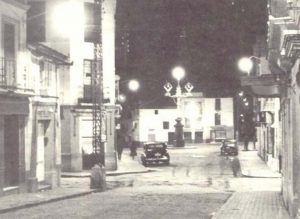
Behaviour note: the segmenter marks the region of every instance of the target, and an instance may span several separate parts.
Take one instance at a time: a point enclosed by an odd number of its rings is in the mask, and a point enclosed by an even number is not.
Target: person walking
[[[134,161],[135,156],[137,156],[137,145],[136,141],[132,141],[130,145],[130,155]]]
[[[244,151],[248,151],[249,140],[250,140],[249,134],[246,133],[244,136]]]
[[[122,159],[122,155],[124,144],[125,143],[124,139],[122,135],[118,133],[117,136],[117,148],[118,160],[121,160]]]

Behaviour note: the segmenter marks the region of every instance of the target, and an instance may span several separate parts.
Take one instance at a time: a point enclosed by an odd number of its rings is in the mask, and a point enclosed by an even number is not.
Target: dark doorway
[[[18,185],[19,177],[19,127],[18,116],[12,115],[10,116],[5,116],[4,123],[4,154],[5,160],[4,164],[5,170],[4,169],[5,174],[4,185],[5,187]]]
[[[195,143],[203,143],[203,132],[195,132]]]
[[[173,145],[175,140],[175,133],[173,132],[168,132],[168,144]]]

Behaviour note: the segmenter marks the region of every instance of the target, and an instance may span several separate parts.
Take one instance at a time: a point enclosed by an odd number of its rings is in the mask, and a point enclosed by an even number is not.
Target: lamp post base
[[[183,134],[183,125],[181,123],[181,118],[178,118],[175,120],[176,122],[175,126],[174,124],[175,130],[175,137],[174,146],[177,147],[184,147],[185,141],[184,143]]]

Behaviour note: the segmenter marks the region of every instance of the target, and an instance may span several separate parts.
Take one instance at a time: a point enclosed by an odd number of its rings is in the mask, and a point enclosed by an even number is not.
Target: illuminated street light
[[[238,66],[240,70],[249,74],[250,74],[250,73],[253,68],[253,64],[254,66],[252,59],[256,59],[261,60],[257,57],[255,56],[251,56],[249,57],[245,57],[241,58],[238,62]]]
[[[175,145],[177,147],[182,147],[184,146],[183,133],[183,126],[181,123],[182,118],[181,101],[182,98],[191,95],[191,90],[193,89],[193,85],[192,84],[188,82],[184,87],[186,91],[187,92],[183,93],[182,90],[180,83],[181,79],[185,76],[185,71],[182,67],[178,66],[172,70],[172,75],[177,81],[176,91],[174,95],[170,94],[173,87],[171,83],[167,82],[164,86],[165,92],[166,90],[165,96],[171,97],[174,101],[176,104],[177,108],[177,112],[178,118],[174,121],[176,121],[175,128],[175,140],[176,138]]]
[[[124,94],[120,94],[118,98],[118,100],[122,103],[124,103],[126,100],[126,96]]]
[[[137,91],[139,89],[140,85],[138,81],[136,80],[129,80],[128,87],[131,91]]]
[[[175,67],[172,71],[172,75],[179,83],[180,81],[185,75],[185,71],[182,67],[178,66],[179,67]]]
[[[243,57],[245,58],[241,58],[238,63],[238,66],[241,71],[249,73],[250,71],[253,67],[253,63],[249,58]]]

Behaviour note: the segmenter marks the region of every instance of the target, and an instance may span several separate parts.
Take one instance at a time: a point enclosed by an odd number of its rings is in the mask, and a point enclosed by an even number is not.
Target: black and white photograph
[[[0,0],[0,219],[79,219],[83,218],[118,219],[300,219],[300,1],[296,0]]]

